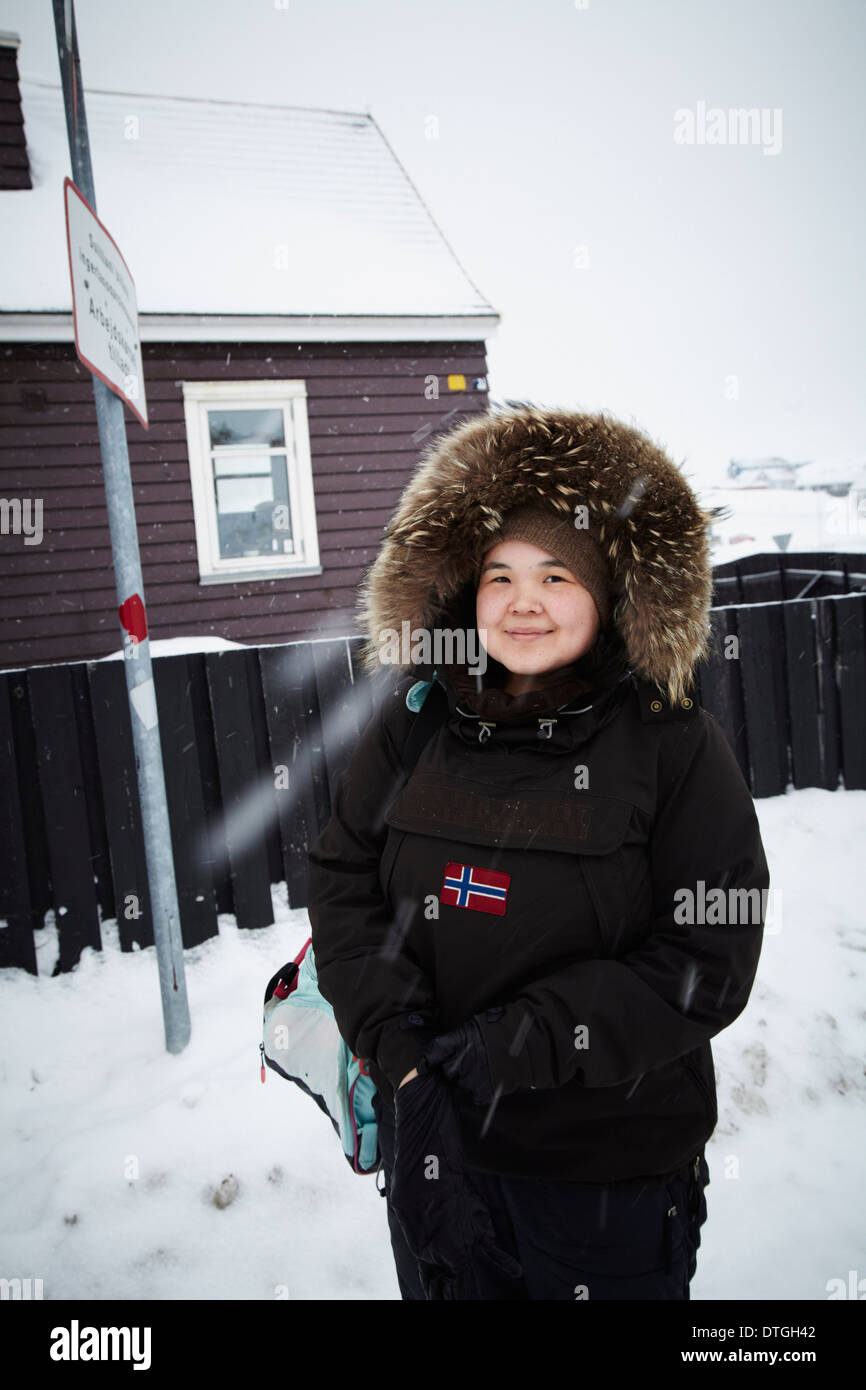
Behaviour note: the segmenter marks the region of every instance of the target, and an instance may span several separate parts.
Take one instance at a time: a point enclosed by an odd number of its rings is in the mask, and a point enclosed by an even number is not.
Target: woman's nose
[[[541,608],[541,602],[538,597],[529,592],[525,593],[518,591],[513,594],[509,607],[513,609],[523,609],[528,607],[537,608]]]

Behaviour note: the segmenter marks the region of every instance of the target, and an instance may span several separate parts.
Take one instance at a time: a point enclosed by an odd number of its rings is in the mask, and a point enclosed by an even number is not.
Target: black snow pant
[[[474,1258],[473,1270],[480,1297],[491,1300],[689,1300],[689,1283],[695,1273],[701,1226],[708,1216],[704,1191],[711,1178],[703,1152],[683,1172],[655,1186],[639,1181],[610,1185],[499,1176],[466,1167],[466,1177],[485,1200],[500,1245],[523,1266],[522,1280],[507,1279],[480,1251]],[[373,1103],[377,1121],[392,1249],[403,1300],[425,1299],[417,1267],[389,1198],[394,1152],[394,1110],[376,1093]]]

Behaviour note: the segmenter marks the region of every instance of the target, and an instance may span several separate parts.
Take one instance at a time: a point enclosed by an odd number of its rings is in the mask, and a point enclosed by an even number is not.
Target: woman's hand
[[[458,1027],[436,1037],[426,1047],[420,1058],[421,1069],[425,1074],[440,1066],[445,1077],[467,1091],[476,1105],[490,1105],[499,1096],[493,1081],[487,1049],[477,1018],[473,1016]]]
[[[407,1074],[399,1084],[397,1089],[399,1089],[408,1081],[419,1075],[417,1068],[414,1068]]]

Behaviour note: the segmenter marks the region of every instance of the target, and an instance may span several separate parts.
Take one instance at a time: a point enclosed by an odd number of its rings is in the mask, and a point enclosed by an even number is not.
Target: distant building
[[[464,270],[372,116],[349,112],[111,93],[85,89],[98,214],[117,241],[136,282],[150,430],[125,411],[149,625],[153,638],[215,635],[247,643],[269,643],[353,633],[356,588],[426,441],[488,405],[486,339],[500,319]],[[59,74],[28,77],[28,31],[0,38],[0,206],[0,500],[6,520],[40,499],[43,535],[38,542],[5,524],[0,539],[0,668],[103,656],[119,647],[117,605],[91,379],[75,354],[62,185],[71,172]],[[27,26],[53,26],[50,4],[28,7]]]
[[[730,460],[727,472],[729,478],[737,480],[737,486],[749,488],[781,488],[796,487],[798,470],[804,467],[804,463],[793,463],[778,457],[769,458]]]
[[[804,466],[798,478],[797,486],[826,491],[834,496],[846,497],[851,489],[862,492],[866,483],[866,460],[861,456],[852,456],[815,461]]]

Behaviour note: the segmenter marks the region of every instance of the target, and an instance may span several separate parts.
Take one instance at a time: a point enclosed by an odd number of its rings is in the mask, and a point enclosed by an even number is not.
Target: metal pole
[[[190,1038],[190,1022],[164,774],[149,642],[146,632],[137,642],[123,631],[124,663],[136,760],[138,790],[147,863],[148,884],[161,991],[166,1049],[171,1053],[181,1052]],[[92,377],[119,609],[133,599],[140,599],[143,617],[144,596],[124,414],[121,400],[92,372]],[[96,205],[72,0],[52,0],[74,182],[95,211]]]

